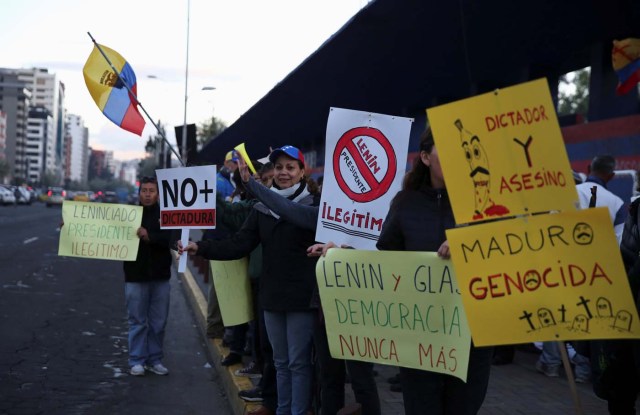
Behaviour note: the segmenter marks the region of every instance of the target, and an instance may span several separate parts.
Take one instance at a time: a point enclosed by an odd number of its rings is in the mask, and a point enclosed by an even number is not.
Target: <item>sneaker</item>
[[[138,364],[131,367],[130,372],[131,375],[134,376],[143,376],[145,375],[145,371],[144,367],[140,364]]]
[[[168,375],[169,373],[168,369],[161,363],[158,362],[153,365],[149,365],[145,367],[145,369],[158,375],[165,376],[163,375]]]
[[[260,387],[254,387],[254,388],[246,390],[242,390],[238,392],[238,396],[245,401],[252,402],[260,402],[263,400],[262,395],[262,391]]]
[[[260,369],[258,368],[256,364],[252,361],[245,367],[241,369],[238,369],[234,371],[234,375],[236,376],[252,378],[261,378],[262,376]]]
[[[559,371],[559,367],[557,366],[550,366],[543,363],[539,361],[537,361],[535,366],[538,371],[544,374],[548,377],[558,377],[560,376]]]

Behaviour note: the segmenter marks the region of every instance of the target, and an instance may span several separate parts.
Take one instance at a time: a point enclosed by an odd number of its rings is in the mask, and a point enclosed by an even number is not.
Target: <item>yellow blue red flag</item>
[[[144,128],[145,122],[137,107],[137,86],[135,73],[131,67],[119,53],[101,44],[100,47],[113,66],[112,68],[101,53],[96,43],[83,69],[83,73],[86,85],[95,103],[107,118],[120,127],[137,135],[141,135]],[[123,83],[124,82],[135,96],[131,95]],[[114,72],[113,68],[119,72],[121,78]]]
[[[640,39],[632,38],[628,38],[620,41],[614,40],[612,52],[612,65],[619,79],[619,82],[616,91],[620,95],[625,94],[632,90],[636,84],[640,82]]]

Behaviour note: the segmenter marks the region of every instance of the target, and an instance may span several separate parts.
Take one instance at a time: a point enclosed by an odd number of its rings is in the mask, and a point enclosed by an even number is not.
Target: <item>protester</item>
[[[437,151],[435,147],[431,130],[427,129],[421,136],[419,152],[411,170],[405,176],[402,189],[394,198],[384,223],[377,245],[379,250],[416,251],[437,252],[439,257],[450,258],[449,244],[446,238],[445,230],[455,227],[455,223]],[[467,378],[466,382],[449,375],[433,372],[400,367],[405,414],[477,414],[484,400],[488,385],[493,350],[489,348],[475,348],[472,343],[470,352]]]
[[[607,207],[609,211],[618,243],[620,243],[624,222],[627,215],[627,211],[621,198],[616,195],[607,189],[607,184],[615,175],[615,159],[609,155],[599,155],[594,157],[588,169],[588,177],[583,183],[576,185],[581,209],[589,208],[592,195],[592,187],[596,188],[596,200],[595,207]]]
[[[214,284],[210,282],[207,297],[207,306],[206,333],[208,338],[223,338],[224,345],[229,345],[231,341],[232,331],[228,329],[225,333]],[[235,185],[232,181],[233,174],[237,169],[237,153],[233,150],[226,153],[224,164],[220,169],[216,175],[216,193],[224,200],[231,200],[231,196],[235,189]],[[231,235],[231,231],[223,224],[218,224],[215,229],[207,229],[203,234],[202,239],[208,239],[217,240],[224,239]],[[232,364],[236,363],[231,360],[226,363]]]
[[[597,358],[597,364],[594,369],[598,376],[594,380],[594,390],[599,397],[607,400],[609,413],[613,415],[624,414],[636,414],[636,402],[640,388],[640,342],[636,340],[607,340],[595,344],[601,346],[593,356]],[[620,246],[622,257],[632,294],[636,302],[636,309],[640,312],[640,197],[636,196],[631,199],[629,213],[624,224]],[[635,192],[640,193],[640,169],[637,173],[638,185]]]
[[[311,307],[311,297],[315,287],[315,259],[307,257],[306,248],[314,243],[314,233],[281,219],[262,204],[258,203],[238,232],[226,240],[191,242],[184,248],[179,243],[179,253],[186,252],[218,260],[238,259],[249,254],[261,242],[263,249],[263,272],[260,278],[260,300],[264,309],[265,323],[269,339],[272,345],[276,370],[278,398],[277,415],[305,415],[310,408],[313,373],[311,358],[313,328],[317,312]],[[305,173],[304,158],[301,151],[291,146],[285,146],[272,152],[268,158],[275,166],[274,191],[301,204],[318,203],[308,191],[304,177]]]
[[[170,302],[170,281],[172,260],[170,251],[171,231],[160,230],[160,208],[158,202],[158,186],[155,177],[143,177],[140,186],[140,203],[143,207],[141,227],[137,231],[137,235],[140,239],[136,261],[124,261],[123,266],[125,277],[125,291],[129,328],[128,336],[130,373],[134,376],[143,376],[146,370],[159,375],[167,375],[170,371],[162,364],[163,352],[163,343]]]
[[[362,407],[363,413],[374,415],[380,414],[380,404],[376,385],[373,373],[373,363],[350,360],[335,359],[331,357],[323,317],[319,316],[314,331],[314,341],[317,358],[320,366],[320,402],[323,415],[335,415],[345,404],[345,383],[347,370],[348,371],[356,400]],[[315,232],[319,207],[293,203],[289,200],[279,195],[269,191],[255,181],[251,179],[244,161],[240,156],[238,170],[247,188],[263,203],[283,219],[289,221],[298,226]],[[315,295],[318,308],[320,308],[319,298]],[[309,253],[314,252],[312,248]]]

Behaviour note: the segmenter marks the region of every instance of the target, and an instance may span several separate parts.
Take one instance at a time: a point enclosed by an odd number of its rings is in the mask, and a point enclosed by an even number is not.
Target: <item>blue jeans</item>
[[[287,312],[280,312],[264,311],[264,316],[267,333],[273,349],[273,358],[276,371],[278,400],[277,415],[305,415],[310,407],[313,376],[312,357],[312,343],[314,323],[317,316],[317,311]]]
[[[128,335],[129,351],[129,365],[146,364],[152,365],[160,362],[163,357],[163,342],[169,309],[170,299],[170,282],[168,281],[132,282],[125,283],[125,295],[128,315],[129,331]]]
[[[542,352],[539,358],[540,362],[550,367],[560,367],[562,363],[558,342],[549,341],[544,343],[543,341]],[[578,378],[587,379],[587,380],[591,378],[591,366],[588,358],[577,353],[570,360],[575,366],[575,376]]]

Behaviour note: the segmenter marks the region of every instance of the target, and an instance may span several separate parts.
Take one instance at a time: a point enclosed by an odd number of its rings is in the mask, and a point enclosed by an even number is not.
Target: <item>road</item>
[[[57,256],[61,207],[46,208],[41,202],[30,206],[0,206],[0,414],[150,414],[232,414],[217,374],[209,363],[205,346],[184,296],[182,286],[174,271],[170,315],[165,342],[165,364],[171,372],[169,376],[163,377],[150,374],[139,378],[128,375],[127,352],[127,328],[122,267],[122,262]]]

